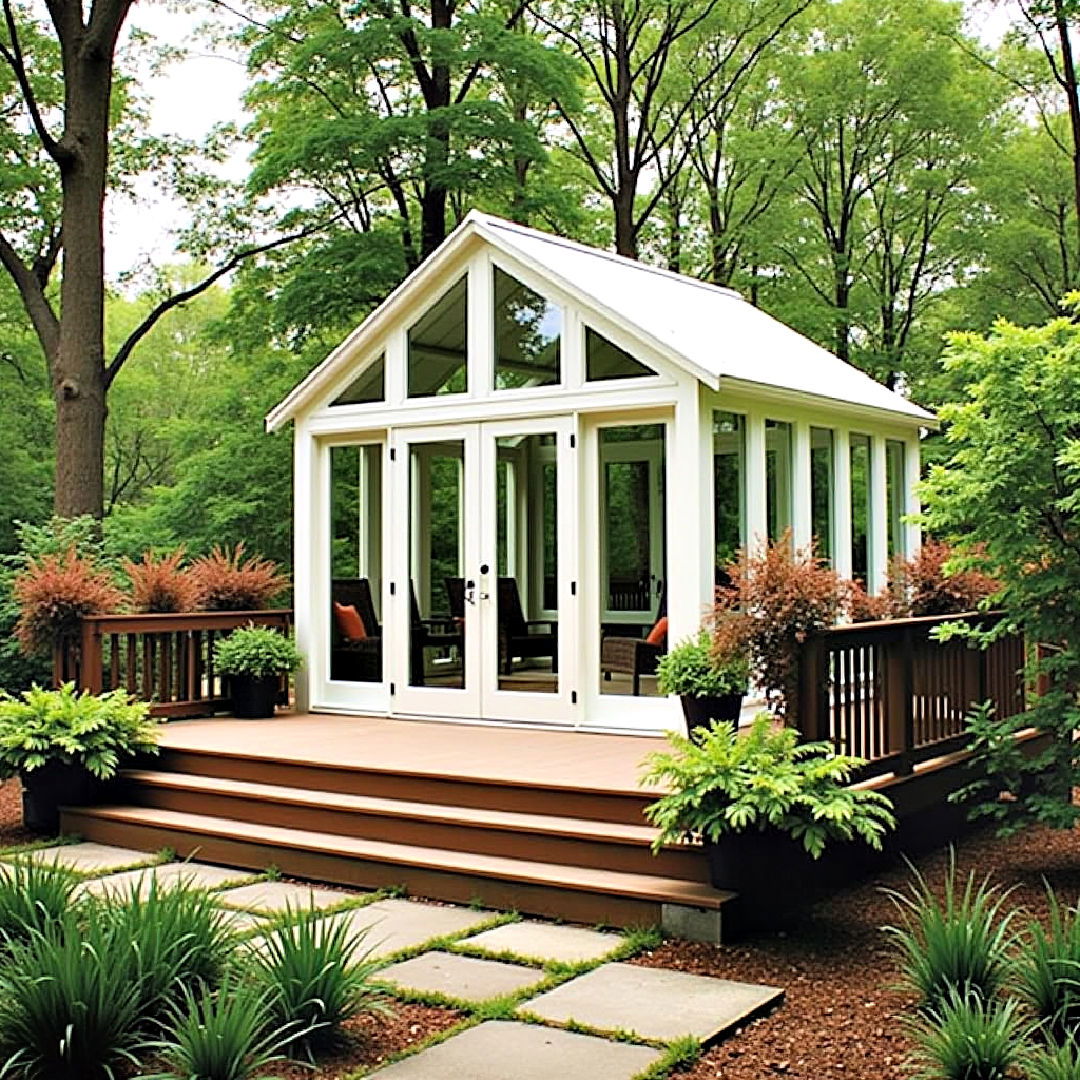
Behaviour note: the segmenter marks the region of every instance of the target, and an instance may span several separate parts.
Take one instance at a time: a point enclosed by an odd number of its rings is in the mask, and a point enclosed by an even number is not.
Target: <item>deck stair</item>
[[[272,865],[288,875],[364,887],[405,886],[411,894],[449,901],[472,902],[583,922],[621,925],[661,923],[667,908],[715,913],[730,896],[710,887],[703,852],[692,846],[667,846],[654,856],[649,848],[655,834],[641,813],[651,797],[643,792],[508,781],[504,778],[415,771],[408,768],[284,760],[263,755],[167,747],[153,767],[123,772],[109,804],[64,811],[63,831],[101,842],[152,850],[167,847],[182,855],[260,870]]]

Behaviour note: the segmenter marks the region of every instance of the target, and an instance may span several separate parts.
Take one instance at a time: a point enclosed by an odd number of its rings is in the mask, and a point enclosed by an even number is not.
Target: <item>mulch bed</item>
[[[906,1059],[910,1049],[901,1021],[914,999],[892,988],[899,977],[889,943],[881,928],[895,921],[894,908],[881,887],[904,888],[911,877],[903,865],[817,905],[809,916],[783,932],[757,935],[731,945],[713,946],[671,940],[631,962],[786,988],[786,1003],[771,1015],[753,1023],[736,1036],[706,1052],[694,1067],[679,1075],[690,1080],[762,1080],[771,1076],[816,1080],[909,1078],[913,1072]],[[985,830],[957,842],[957,866],[963,872],[990,873],[995,881],[1015,888],[1010,901],[1037,916],[1046,914],[1044,879],[1070,904],[1080,898],[1080,829],[1069,832],[1033,829],[1004,840]],[[943,879],[949,854],[940,851],[913,860],[932,883]],[[777,888],[784,888],[783,869],[778,867]]]
[[[0,782],[0,849],[33,842],[42,838],[22,827],[22,786],[16,777]]]

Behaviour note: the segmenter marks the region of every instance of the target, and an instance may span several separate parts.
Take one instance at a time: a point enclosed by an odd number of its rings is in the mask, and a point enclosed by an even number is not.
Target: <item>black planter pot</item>
[[[230,682],[233,715],[239,718],[268,718],[273,717],[281,686],[281,678],[277,676],[269,676],[231,675]]]
[[[32,831],[49,835],[58,834],[60,825],[60,807],[86,805],[95,801],[104,785],[82,765],[51,761],[39,768],[20,774],[23,790],[23,817],[25,826]]]
[[[744,694],[738,693],[713,697],[691,697],[683,696],[680,700],[688,728],[707,727],[712,720],[729,721],[738,724]]]

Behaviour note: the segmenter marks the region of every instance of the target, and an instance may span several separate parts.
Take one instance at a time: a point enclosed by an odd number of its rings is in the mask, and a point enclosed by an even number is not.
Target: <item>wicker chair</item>
[[[659,643],[652,643],[643,638],[620,636],[603,636],[601,643],[601,672],[605,681],[610,681],[613,674],[624,674],[632,677],[632,695],[639,696],[642,676],[656,674],[658,660],[667,652],[666,639]],[[657,613],[657,623],[666,613],[666,598],[662,593]]]
[[[333,579],[331,593],[333,602],[354,606],[365,628],[366,637],[359,639],[348,639],[343,635],[331,610],[332,626],[331,655],[331,678],[339,681],[378,682],[382,677],[382,628],[375,611],[369,578]]]

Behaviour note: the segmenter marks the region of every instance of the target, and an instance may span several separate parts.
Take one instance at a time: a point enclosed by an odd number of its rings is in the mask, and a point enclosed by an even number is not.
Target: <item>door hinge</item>
[[[390,595],[396,595],[396,585],[394,582],[390,582],[389,587]]]
[[[576,690],[571,691],[571,704],[577,704],[578,694]]]
[[[570,584],[571,596],[577,596],[577,585],[576,581],[572,581]]]
[[[569,444],[571,448],[576,448],[576,434],[571,433],[569,437]]]
[[[391,447],[389,453],[391,462],[396,460],[396,448]]]
[[[390,684],[390,695],[393,696],[396,694],[396,685],[393,681]]]

